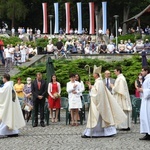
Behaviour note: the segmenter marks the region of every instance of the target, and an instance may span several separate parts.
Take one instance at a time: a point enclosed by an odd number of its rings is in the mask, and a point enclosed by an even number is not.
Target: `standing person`
[[[26,54],[27,54],[25,45],[21,46],[23,45],[20,46],[21,57],[21,61],[22,63],[26,62]]]
[[[52,75],[51,80],[51,81],[48,85],[48,95],[49,93],[48,100],[49,106],[52,119],[52,122],[58,122],[58,115],[60,107],[60,98],[61,88],[60,84],[57,80],[57,79],[56,75]],[[53,113],[53,109],[56,109],[56,114],[54,119]]]
[[[12,36],[15,36],[15,29],[16,28],[12,27],[11,32]]]
[[[26,117],[27,121],[28,122],[31,116],[32,111],[33,107],[33,102],[31,88],[31,79],[29,76],[26,81],[27,81],[27,84],[24,85],[23,94],[24,92],[24,100],[25,106],[24,111],[25,109],[25,113],[27,116],[26,115],[27,119]]]
[[[148,67],[143,67],[142,70],[142,75],[145,79],[143,83],[141,88],[137,89],[141,92],[142,92],[142,100],[140,112],[140,133],[143,134],[147,134],[143,137],[139,139],[142,140],[150,140],[150,68]]]
[[[118,126],[118,128],[123,130],[126,131],[130,130],[131,124],[131,115],[132,107],[129,93],[128,88],[128,86],[125,78],[123,74],[122,73],[122,69],[119,67],[117,67],[114,71],[115,75],[116,73],[117,78],[114,85],[112,84],[109,85],[112,87],[112,93],[113,93],[115,98],[122,109],[127,116],[127,120]]]
[[[115,83],[115,79],[111,78],[111,75],[109,70],[106,70],[105,73],[105,79],[103,80],[105,84],[105,85],[112,94],[112,89],[110,85],[110,84],[114,84]]]
[[[25,126],[25,123],[20,106],[16,93],[13,88],[13,83],[14,82],[10,81],[10,75],[8,74],[4,74],[3,77],[4,86],[1,88],[0,89],[0,94],[1,98],[0,103],[0,122],[0,137],[5,137],[5,136],[9,137],[18,136],[19,132],[18,128],[19,129]]]
[[[78,117],[79,109],[82,108],[82,104],[80,94],[81,94],[81,90],[80,83],[77,81],[75,81],[75,76],[74,74],[70,74],[69,76],[70,80],[71,81],[67,83],[68,101],[69,99],[69,109],[71,113],[71,125],[74,126],[78,126],[77,119],[78,121]]]
[[[137,80],[135,80],[135,97],[140,98],[140,94],[141,96],[139,89],[140,88],[142,87],[142,83],[143,81],[141,72],[140,74],[139,72]]]
[[[81,90],[80,96],[83,103],[83,99],[82,94],[85,90],[85,87],[83,81],[82,82],[79,74],[75,74],[75,80],[79,82]],[[79,113],[78,115],[78,120],[80,120]]]
[[[4,43],[1,39],[0,42],[0,55],[3,66],[5,64],[4,55],[3,57],[4,49]]]
[[[32,82],[31,86],[31,90],[33,95],[33,105],[35,113],[34,117],[34,121],[35,121],[33,125],[33,127],[37,127],[38,125],[38,109],[40,106],[40,123],[42,127],[45,127],[44,120],[44,111],[45,99],[47,90],[47,86],[46,81],[42,79],[42,75],[39,71],[36,75],[36,79]]]
[[[94,66],[93,76],[95,80],[95,84],[93,85],[92,86],[90,82],[87,82],[88,86],[90,90],[91,103],[90,104],[89,112],[86,129],[85,130],[83,133],[82,138],[99,137],[108,136],[112,136],[116,134],[117,133],[116,130],[115,125],[122,123],[126,118],[126,116],[120,107],[117,103],[112,94],[109,92],[100,76],[101,71],[101,67],[98,67]]]
[[[4,53],[5,63],[5,71],[7,74],[10,70],[11,68],[12,70],[12,53],[10,49],[10,45],[8,43],[7,48],[4,49]]]
[[[83,81],[82,82],[79,74],[75,74],[75,80],[79,82],[81,90],[80,96],[82,100],[82,94],[85,90],[85,87]]]
[[[14,85],[14,89],[16,92],[19,100],[22,108],[23,108],[24,102],[24,92],[23,94],[24,85],[21,81],[21,78],[18,78],[17,81],[18,82]]]

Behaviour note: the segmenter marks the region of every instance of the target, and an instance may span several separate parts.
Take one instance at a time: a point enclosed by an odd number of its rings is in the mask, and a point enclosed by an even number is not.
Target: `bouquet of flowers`
[[[60,94],[56,92],[56,93],[53,94],[53,95],[55,98],[56,99],[60,97]]]

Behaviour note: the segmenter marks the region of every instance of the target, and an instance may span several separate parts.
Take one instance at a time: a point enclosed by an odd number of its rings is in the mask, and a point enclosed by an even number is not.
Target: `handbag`
[[[24,110],[30,112],[32,110],[32,106],[26,105],[25,104]]]

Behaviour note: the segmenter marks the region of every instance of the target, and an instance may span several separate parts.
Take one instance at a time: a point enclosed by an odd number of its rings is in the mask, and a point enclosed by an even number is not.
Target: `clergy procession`
[[[104,0],[99,1],[97,0],[92,1],[88,0],[81,1],[69,0],[47,0],[45,1],[7,0],[6,4],[4,0],[0,2],[0,107],[0,150],[67,150],[134,150],[149,150],[150,132],[150,63],[150,31],[149,21],[150,5],[150,0],[139,1],[141,0],[132,1],[126,0],[122,1],[116,0],[112,1]]]
[[[132,107],[127,83],[126,79],[122,73],[121,67],[117,67],[113,70],[117,78],[113,80],[110,76],[110,71],[108,70],[105,71],[105,79],[102,78],[102,66],[98,67],[94,64],[93,73],[93,77],[95,80],[94,86],[88,81],[84,83],[80,80],[80,76],[77,74],[70,74],[69,76],[70,82],[66,83],[66,90],[68,94],[68,110],[71,116],[70,126],[78,126],[78,120],[80,120],[79,112],[82,107],[83,98],[82,93],[85,90],[84,85],[86,83],[89,89],[90,103],[87,117],[86,128],[81,135],[81,138],[91,138],[110,137],[117,136],[118,131],[128,131],[132,130],[131,122],[132,120]],[[30,118],[26,118],[29,120],[25,124],[25,117],[24,110],[28,109],[22,109],[22,107],[18,96],[12,81],[10,81],[10,74],[3,74],[3,85],[0,89],[0,98],[1,96],[0,105],[0,137],[17,137],[19,134],[19,130],[27,125]],[[31,112],[30,117],[34,118],[34,123],[32,124],[33,128],[38,126],[38,114],[40,113],[40,120],[41,127],[45,127],[44,116],[44,108],[46,96],[46,91],[48,91],[49,98],[48,99],[50,117],[53,124],[58,122],[58,114],[60,110],[60,102],[61,86],[57,79],[56,75],[52,75],[52,77],[47,89],[46,81],[42,79],[42,75],[39,71],[36,75],[36,79],[31,83],[31,78],[27,78],[28,84],[31,84],[31,93],[32,97],[34,114]],[[140,133],[146,135],[138,140],[150,140],[150,113],[149,109],[150,89],[150,67],[143,67],[141,71],[143,78],[142,86],[137,89],[140,93],[140,97],[142,100],[140,112]],[[56,115],[57,116],[53,117],[53,111],[56,107]],[[39,106],[40,108],[40,112],[38,111]]]

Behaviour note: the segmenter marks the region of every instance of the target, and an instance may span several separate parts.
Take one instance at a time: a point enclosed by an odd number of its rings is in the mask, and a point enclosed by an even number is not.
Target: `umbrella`
[[[146,54],[147,53],[143,50],[141,54],[142,58],[142,67],[144,67],[148,66]]]
[[[52,57],[48,57],[46,64],[46,73],[47,79],[47,83],[49,83],[53,74],[55,73],[54,68],[53,62],[51,58]]]

